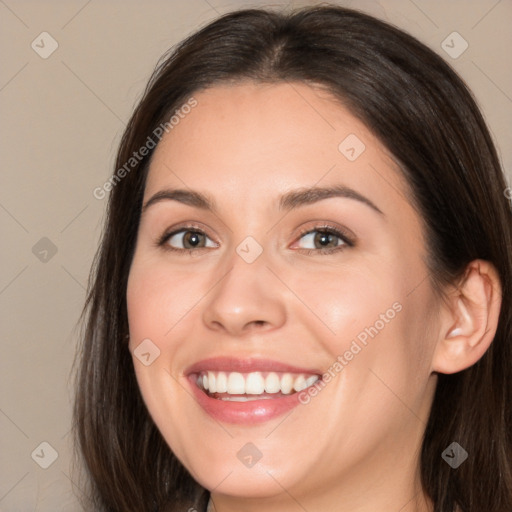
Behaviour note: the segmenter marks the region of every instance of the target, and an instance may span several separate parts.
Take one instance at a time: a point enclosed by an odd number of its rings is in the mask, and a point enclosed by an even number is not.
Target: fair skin
[[[473,261],[464,280],[441,301],[429,283],[422,221],[411,204],[408,188],[382,145],[362,123],[325,93],[304,84],[246,84],[218,86],[193,94],[199,104],[164,137],[153,154],[144,195],[144,205],[161,190],[179,189],[204,193],[216,204],[215,212],[170,199],[155,201],[143,210],[127,291],[131,352],[148,337],[161,353],[148,367],[134,357],[136,376],[148,410],[168,444],[197,482],[210,490],[217,512],[374,511],[428,512],[433,509],[419,484],[419,451],[436,384],[436,372],[453,373],[473,365],[485,352],[495,333],[499,308],[499,281],[492,266],[483,261]],[[243,360],[264,359],[325,373],[371,325],[378,330],[342,367],[309,402],[264,421],[225,421],[206,412],[197,399],[186,370],[203,359],[226,356]],[[297,188],[347,186],[368,201],[347,197],[330,197],[288,210],[279,209],[279,197]],[[350,133],[365,143],[365,150],[352,162],[337,148]],[[327,254],[320,237],[302,234],[322,232],[326,224],[344,231],[352,245],[333,235],[329,246],[339,249]],[[263,251],[249,264],[236,249],[250,235]],[[248,442],[255,446],[262,457],[250,468],[236,455]],[[191,223],[199,238],[182,231],[157,246],[163,233],[182,230]]]

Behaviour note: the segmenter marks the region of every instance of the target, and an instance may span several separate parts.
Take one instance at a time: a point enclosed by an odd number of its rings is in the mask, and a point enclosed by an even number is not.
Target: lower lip
[[[189,381],[191,385],[193,393],[201,407],[211,416],[221,422],[237,424],[250,424],[263,423],[286,413],[301,404],[298,398],[299,393],[295,393],[277,398],[254,400],[242,402],[217,399],[209,396],[196,385],[196,376],[189,376]]]

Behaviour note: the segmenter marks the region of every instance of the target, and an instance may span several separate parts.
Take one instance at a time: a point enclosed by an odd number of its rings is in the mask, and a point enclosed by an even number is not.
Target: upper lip
[[[199,373],[205,371],[218,371],[247,373],[259,371],[265,372],[301,373],[315,375],[321,375],[321,372],[316,369],[300,367],[280,362],[275,360],[259,358],[238,358],[226,356],[219,356],[206,359],[196,362],[186,369],[185,375],[189,375]]]

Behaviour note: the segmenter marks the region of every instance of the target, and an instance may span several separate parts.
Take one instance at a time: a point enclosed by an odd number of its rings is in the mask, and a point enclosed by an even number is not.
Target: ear
[[[501,283],[497,271],[491,263],[481,260],[474,260],[468,266],[463,279],[450,295],[442,308],[441,319],[441,329],[438,342],[435,349],[432,362],[432,371],[447,374],[459,372],[475,364],[484,354],[493,340],[497,329],[502,297]]]

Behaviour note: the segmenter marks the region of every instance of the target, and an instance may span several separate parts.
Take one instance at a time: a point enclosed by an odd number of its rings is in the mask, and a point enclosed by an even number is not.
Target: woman
[[[262,10],[244,10],[225,15],[182,42],[157,68],[123,136],[112,180],[107,219],[91,282],[75,406],[76,441],[88,471],[92,509],[120,511],[208,510],[327,511],[512,511],[511,428],[511,215],[504,193],[506,185],[489,132],[468,89],[443,60],[407,34],[365,14],[327,5],[284,14]]]

